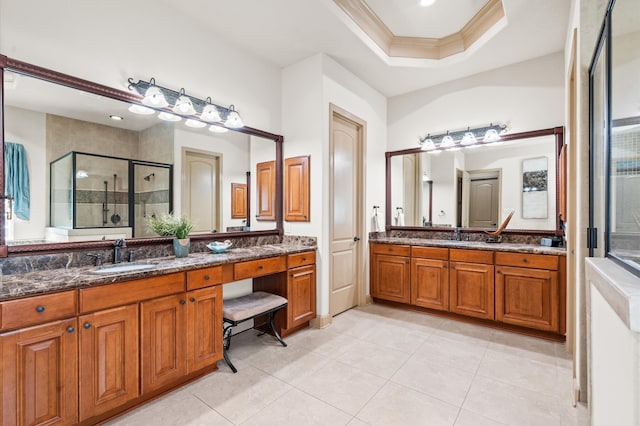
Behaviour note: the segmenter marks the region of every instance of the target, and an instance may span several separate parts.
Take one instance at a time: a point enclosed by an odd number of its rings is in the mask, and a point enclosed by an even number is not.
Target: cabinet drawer
[[[237,280],[261,276],[284,271],[287,269],[286,260],[286,256],[275,257],[251,261],[241,262],[234,265],[234,279]]]
[[[64,318],[75,316],[77,313],[76,290],[50,294],[3,302],[0,305],[0,327],[2,330],[22,327]]]
[[[154,277],[113,284],[109,284],[91,288],[79,289],[79,298],[80,312],[83,313],[120,306],[166,295],[185,291],[185,274],[181,272]]]
[[[189,271],[187,273],[187,289],[189,290],[202,288],[223,283],[223,270],[222,266],[213,267]]]
[[[450,249],[450,261],[461,261],[465,262],[476,263],[493,264],[494,254],[492,251],[477,250],[459,249]]]
[[[421,247],[411,246],[411,257],[418,258],[432,259],[445,260],[449,259],[449,248],[425,247]]]
[[[288,268],[290,269],[295,268],[301,266],[311,265],[315,264],[315,251],[306,252],[302,253],[288,255]]]
[[[371,247],[373,253],[376,254],[390,255],[403,256],[410,256],[410,251],[411,247],[408,245],[379,244],[378,244],[372,244]]]
[[[552,255],[544,255],[521,253],[511,253],[497,252],[495,261],[496,265],[500,265],[522,267],[551,270],[558,270],[559,264],[559,257]]]

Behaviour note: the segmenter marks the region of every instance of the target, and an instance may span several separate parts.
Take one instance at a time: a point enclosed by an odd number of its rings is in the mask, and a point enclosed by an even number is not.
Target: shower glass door
[[[131,200],[132,212],[133,237],[153,237],[157,235],[150,230],[147,224],[149,218],[162,213],[168,213],[172,211],[172,165],[144,162],[132,161],[130,175],[132,180],[131,185],[133,189],[133,200]]]

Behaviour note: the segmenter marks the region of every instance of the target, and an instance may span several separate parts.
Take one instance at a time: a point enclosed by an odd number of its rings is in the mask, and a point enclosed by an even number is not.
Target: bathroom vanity
[[[222,360],[222,285],[242,279],[253,279],[255,290],[265,290],[288,298],[288,307],[276,315],[276,329],[284,336],[308,326],[309,320],[315,317],[315,246],[274,244],[230,250],[226,254],[192,253],[184,259],[168,258],[148,261],[155,267],[130,273],[98,274],[93,267],[60,269],[5,276],[0,295],[0,342],[2,366],[2,424],[93,424],[118,414],[180,385],[217,369],[217,361]]]
[[[563,249],[523,244],[492,244],[480,242],[454,241],[413,238],[382,238],[370,241],[370,274],[371,296],[377,302],[392,302],[401,307],[473,321],[494,327],[498,327],[557,340],[564,340],[565,326],[565,300],[566,294],[565,253]]]

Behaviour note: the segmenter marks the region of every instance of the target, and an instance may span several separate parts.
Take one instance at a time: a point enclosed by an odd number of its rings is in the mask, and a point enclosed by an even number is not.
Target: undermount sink
[[[95,269],[90,271],[91,273],[100,274],[132,272],[146,270],[155,268],[158,266],[155,264],[146,264],[140,263],[138,264],[134,263],[129,264],[117,264],[103,267],[99,269]]]

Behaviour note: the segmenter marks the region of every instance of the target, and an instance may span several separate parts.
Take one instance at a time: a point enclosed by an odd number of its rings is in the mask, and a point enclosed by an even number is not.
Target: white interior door
[[[191,219],[194,224],[193,233],[209,233],[214,230],[219,231],[219,208],[218,204],[219,184],[219,157],[213,155],[191,151],[184,151],[183,155],[182,206],[182,213]]]
[[[332,112],[330,153],[331,159],[330,195],[331,201],[331,217],[330,234],[331,238],[330,255],[330,314],[333,316],[358,304],[359,281],[361,277],[360,252],[363,242],[359,241],[361,237],[361,209],[360,194],[362,194],[360,181],[361,159],[361,149],[363,130],[363,125],[349,119],[333,110]]]

